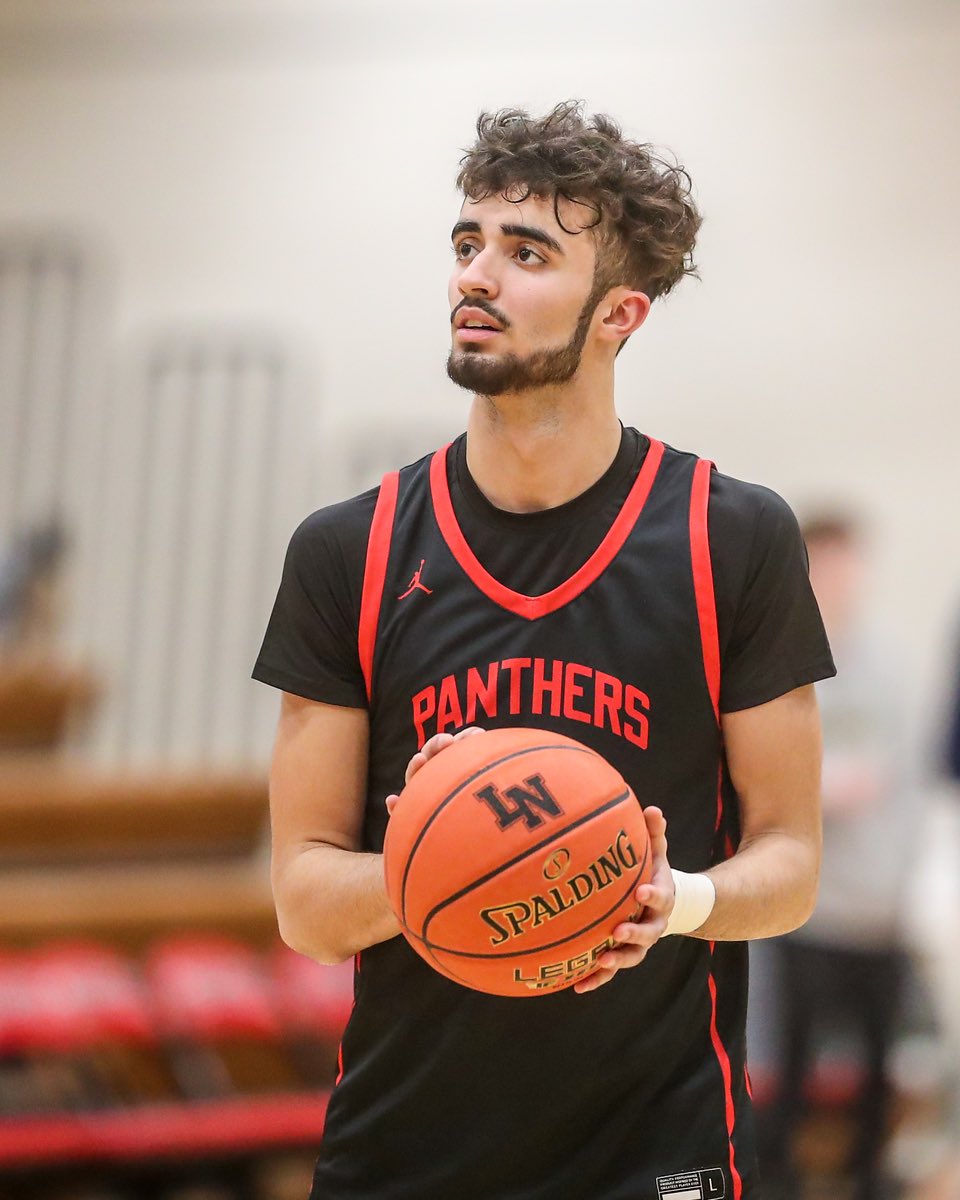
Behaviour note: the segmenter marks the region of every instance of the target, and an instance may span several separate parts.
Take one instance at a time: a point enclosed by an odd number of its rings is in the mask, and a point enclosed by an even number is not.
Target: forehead
[[[593,212],[588,207],[561,197],[555,206],[553,198],[530,196],[522,200],[511,200],[502,194],[489,196],[481,200],[464,199],[460,212],[460,220],[476,221],[485,235],[492,236],[499,232],[502,226],[519,225],[541,229],[559,242],[566,256],[573,262],[593,262],[595,250],[592,228]]]

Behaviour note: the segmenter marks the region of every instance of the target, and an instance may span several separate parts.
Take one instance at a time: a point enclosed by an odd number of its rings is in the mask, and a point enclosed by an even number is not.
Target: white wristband
[[[702,873],[687,873],[671,868],[675,889],[675,904],[667,923],[663,936],[688,933],[699,928],[710,916],[716,900],[715,886],[710,877]]]

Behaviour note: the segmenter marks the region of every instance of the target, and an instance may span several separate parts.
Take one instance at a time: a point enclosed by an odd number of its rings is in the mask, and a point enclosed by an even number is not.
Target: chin
[[[480,394],[495,395],[506,389],[503,370],[500,361],[495,357],[471,350],[471,351],[452,351],[447,360],[447,374],[451,381],[469,391]]]

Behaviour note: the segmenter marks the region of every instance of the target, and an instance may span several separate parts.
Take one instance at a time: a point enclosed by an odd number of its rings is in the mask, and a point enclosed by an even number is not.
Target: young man
[[[710,465],[619,425],[614,406],[614,356],[646,318],[651,302],[690,272],[698,217],[685,174],[624,137],[614,122],[565,103],[539,121],[515,110],[482,117],[457,181],[466,197],[453,229],[450,377],[474,394],[466,436],[383,481],[381,488],[311,515],[294,534],[255,677],[284,690],[271,778],[273,876],[281,933],[291,946],[324,962],[357,955],[356,1006],[342,1045],[342,1072],[330,1103],[313,1197],[628,1200],[758,1196],[744,1057],[746,939],[775,935],[803,923],[813,907],[819,858],[819,728],[812,683],[833,671],[794,518],[774,493],[711,472]],[[614,931],[621,944],[577,987],[525,1001],[475,993],[436,974],[406,944],[385,899],[380,852],[389,812],[406,776],[475,724],[542,726],[592,746],[620,770],[644,805],[655,852],[654,880],[638,890],[643,917]]]

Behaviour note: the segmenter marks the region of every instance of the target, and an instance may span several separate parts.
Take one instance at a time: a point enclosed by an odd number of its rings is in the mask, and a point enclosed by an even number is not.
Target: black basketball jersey
[[[745,1062],[746,946],[678,936],[662,939],[639,965],[585,996],[568,990],[519,1000],[477,993],[434,972],[400,936],[358,955],[355,1007],[341,1046],[341,1072],[330,1103],[312,1197],[429,1200],[669,1200],[673,1196],[738,1199],[758,1196]],[[371,731],[365,849],[381,850],[387,818],[382,799],[400,786],[409,757],[434,733],[466,727],[535,726],[577,738],[617,766],[643,805],[657,803],[666,815],[671,865],[686,871],[700,871],[733,852],[738,840],[738,805],[726,771],[719,725],[719,650],[707,527],[711,464],[653,441],[619,514],[595,552],[570,578],[542,596],[519,595],[494,579],[475,558],[461,531],[450,498],[445,449],[383,480],[370,533],[359,624],[360,657],[369,695]]]

